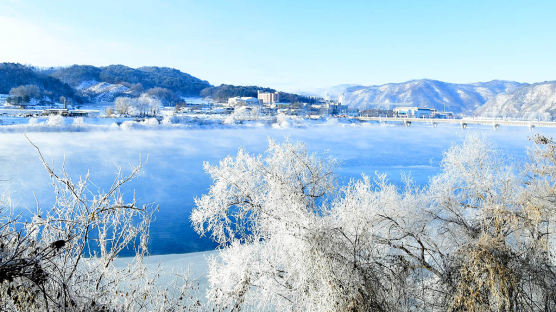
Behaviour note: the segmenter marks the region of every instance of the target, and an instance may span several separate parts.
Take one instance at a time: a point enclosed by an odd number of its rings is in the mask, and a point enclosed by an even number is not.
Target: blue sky
[[[284,90],[300,90],[346,83],[377,84],[427,78],[453,82],[469,82],[502,79],[530,82],[556,80],[556,1],[425,1],[289,1],[248,1],[230,0],[180,1],[74,1],[58,0],[44,1],[0,0],[0,60],[43,66],[82,64],[104,65],[122,64],[134,67],[149,65],[174,67],[215,84],[225,83],[268,86]]]

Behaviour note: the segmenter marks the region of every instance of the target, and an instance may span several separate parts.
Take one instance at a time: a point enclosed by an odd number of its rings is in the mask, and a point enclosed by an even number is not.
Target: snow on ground
[[[103,94],[108,93],[113,96],[113,95],[123,93],[129,90],[129,88],[121,84],[113,84],[105,82],[101,82],[96,84],[91,85],[88,87],[84,88],[83,92],[87,92],[95,94]]]
[[[208,285],[207,275],[208,271],[208,261],[209,257],[217,256],[217,251],[207,251],[205,252],[198,252],[182,254],[173,254],[149,256],[145,258],[144,262],[147,267],[148,272],[152,274],[156,272],[160,272],[160,285],[165,286],[169,284],[174,277],[174,274],[187,275],[190,281],[194,282],[198,288],[191,293],[203,302],[206,300],[205,295]],[[121,268],[126,266],[134,258],[124,257],[115,260],[115,266]]]
[[[86,80],[88,81],[83,81],[75,88],[78,90],[88,89],[89,88],[93,86],[98,84],[99,82],[95,80]]]

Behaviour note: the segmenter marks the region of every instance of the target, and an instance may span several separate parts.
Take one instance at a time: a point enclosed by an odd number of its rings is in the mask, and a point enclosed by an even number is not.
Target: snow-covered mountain
[[[552,120],[556,119],[556,80],[549,82],[544,82],[527,85],[523,85],[509,92],[500,94],[488,101],[481,107],[476,110],[475,114],[486,117],[507,117],[531,120],[537,119],[546,120]]]
[[[497,80],[467,84],[455,84],[434,80],[422,79],[399,83],[393,83],[371,86],[364,86],[342,85],[326,89],[321,89],[316,95],[335,100],[354,108],[373,108],[390,109],[397,106],[415,106],[426,107],[466,114],[471,114],[479,107],[500,93],[511,91],[522,84],[517,82]]]
[[[105,82],[91,81],[83,81],[76,89],[80,91],[80,93],[88,98],[90,102],[97,103],[110,103],[114,101],[116,97],[121,96],[132,96],[132,90],[128,87],[121,84],[113,84]]]
[[[336,85],[331,87],[317,88],[307,90],[297,90],[294,92],[307,96],[317,96],[322,98],[326,100],[338,101],[338,97],[342,95],[349,88],[357,87],[361,87],[361,85],[355,84],[342,84]]]

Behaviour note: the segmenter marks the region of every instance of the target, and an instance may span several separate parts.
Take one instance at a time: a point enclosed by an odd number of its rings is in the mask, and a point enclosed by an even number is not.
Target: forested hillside
[[[134,85],[139,84],[145,89],[156,87],[164,88],[172,91],[182,96],[198,96],[201,90],[211,86],[208,82],[197,78],[173,68],[161,67],[141,67],[136,69],[121,65],[112,65],[104,67],[96,67],[88,65],[74,65],[69,67],[57,68],[46,70],[48,74],[66,83],[76,87],[85,82],[95,81],[98,82],[105,82],[113,84],[123,84]]]
[[[31,67],[14,63],[0,63],[0,94],[8,94],[12,88],[16,88],[20,86],[29,85],[35,85],[39,88],[42,95],[47,96],[53,99],[57,99],[61,96],[79,101],[80,97],[76,95],[75,90],[70,86],[53,77],[40,72]]]
[[[48,96],[54,101],[63,96],[76,102],[97,103],[113,102],[117,96],[137,96],[142,93],[157,94],[166,105],[174,105],[181,100],[180,97],[209,97],[217,101],[225,102],[228,98],[237,96],[246,97],[257,97],[258,91],[265,92],[277,92],[272,88],[253,86],[239,86],[224,84],[217,86],[213,86],[208,82],[176,69],[164,67],[147,67],[133,68],[122,65],[113,65],[102,67],[87,65],[74,65],[67,67],[38,68],[14,63],[1,63],[0,68],[0,94],[8,94],[13,88],[36,85],[41,91],[41,96]],[[279,92],[281,101],[290,103],[297,102],[312,103],[316,102],[318,98],[283,92]]]
[[[276,89],[256,86],[239,86],[224,84],[221,85],[207,88],[201,91],[201,96],[213,98],[218,101],[225,101],[229,98],[238,96],[243,97],[257,97],[258,91],[263,92],[276,92]],[[314,103],[318,101],[317,97],[299,95],[297,94],[283,92],[279,92],[280,102],[293,103],[297,102],[310,103]]]

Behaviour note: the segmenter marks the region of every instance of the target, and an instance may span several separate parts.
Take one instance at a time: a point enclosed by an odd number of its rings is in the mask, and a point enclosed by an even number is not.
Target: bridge
[[[506,126],[523,126],[531,128],[540,127],[556,127],[556,122],[548,121],[537,121],[515,120],[489,119],[461,118],[463,119],[445,119],[423,118],[399,117],[367,117],[362,116],[353,118],[363,121],[373,121],[381,123],[401,123],[406,126],[411,126],[412,123],[427,123],[432,125],[435,127],[441,124],[456,124],[465,129],[469,125],[482,125],[491,126],[496,129],[503,125]]]

